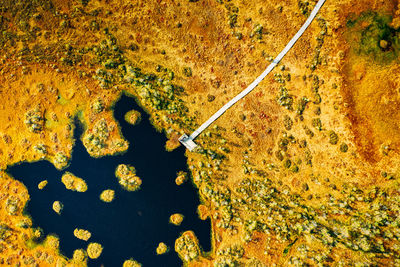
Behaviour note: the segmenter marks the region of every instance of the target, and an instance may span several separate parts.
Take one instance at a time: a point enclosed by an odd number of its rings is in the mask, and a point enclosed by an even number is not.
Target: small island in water
[[[124,96],[115,104],[114,117],[120,124],[122,134],[128,140],[130,145],[128,150],[118,155],[102,157],[93,157],[89,155],[79,138],[83,131],[82,127],[76,120],[75,136],[76,140],[70,165],[64,171],[59,171],[47,162],[24,163],[10,167],[8,172],[25,183],[32,199],[27,205],[27,212],[32,216],[34,224],[42,229],[45,234],[56,234],[60,239],[60,251],[67,257],[78,257],[81,253],[81,249],[87,249],[85,260],[91,267],[100,264],[122,266],[123,262],[131,258],[144,265],[173,266],[181,265],[177,252],[167,253],[168,247],[173,247],[181,231],[194,230],[202,242],[198,244],[206,251],[210,249],[210,222],[200,220],[196,211],[199,201],[192,184],[188,183],[178,186],[175,182],[176,174],[186,170],[186,166],[182,148],[168,153],[163,146],[167,140],[150,125],[147,115],[136,127],[124,121],[124,116],[129,108],[141,109],[131,98]],[[172,216],[179,227],[169,225],[170,215],[177,211],[181,213]],[[38,184],[45,178],[48,182],[44,188],[39,189]],[[33,241],[41,244],[41,237]],[[184,214],[186,224],[182,222],[183,216],[179,214]],[[56,212],[48,213],[52,207]],[[56,196],[58,200],[50,205]],[[158,245],[157,254],[154,250]]]

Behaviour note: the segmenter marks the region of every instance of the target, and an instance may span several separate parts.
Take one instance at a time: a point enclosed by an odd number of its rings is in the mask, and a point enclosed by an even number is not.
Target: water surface
[[[104,246],[103,254],[96,260],[89,260],[89,266],[121,266],[124,260],[132,258],[146,266],[181,266],[182,262],[174,251],[174,242],[181,232],[192,229],[197,236],[204,251],[210,251],[210,223],[199,219],[196,211],[199,200],[196,188],[189,182],[177,187],[175,180],[177,171],[187,170],[186,160],[183,146],[172,152],[165,151],[166,137],[155,130],[149,121],[149,117],[135,102],[131,97],[123,96],[115,105],[114,115],[121,127],[123,135],[130,143],[129,149],[125,154],[98,158],[90,157],[79,138],[83,130],[77,125],[75,132],[76,141],[70,166],[63,171],[59,171],[47,161],[41,161],[34,163],[23,163],[9,168],[8,172],[15,178],[23,182],[28,189],[31,199],[27,205],[27,212],[32,216],[35,226],[41,227],[45,234],[54,233],[60,237],[60,249],[64,255],[71,257],[75,249],[86,248],[89,242],[98,242]],[[133,165],[143,182],[140,190],[135,192],[124,191],[119,185],[114,173],[117,165],[122,163]],[[85,180],[89,189],[83,193],[67,190],[61,182],[61,176],[66,170]],[[135,127],[124,121],[124,114],[132,108],[142,113],[142,121]],[[75,227],[89,230],[93,234],[88,242],[77,239],[73,234]],[[114,189],[116,197],[112,203],[104,203],[99,198],[100,193],[106,189]],[[182,213],[185,217],[181,226],[169,225],[169,216],[174,213]],[[158,256],[155,252],[158,242],[164,242],[171,248],[169,253]],[[62,214],[58,215],[52,209],[52,204],[57,199],[65,205]],[[48,184],[42,191],[37,188],[38,182],[48,179]]]

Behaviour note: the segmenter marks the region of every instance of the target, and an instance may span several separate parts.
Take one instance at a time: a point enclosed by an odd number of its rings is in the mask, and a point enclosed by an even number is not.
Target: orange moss
[[[58,11],[66,15],[84,9],[88,15],[93,10],[102,10],[92,24],[85,15],[71,16],[68,21],[48,10],[37,10],[40,16],[26,21],[31,28],[36,26],[43,30],[23,41],[4,40],[0,74],[0,96],[3,101],[0,107],[0,169],[24,161],[50,160],[59,170],[68,166],[73,146],[73,119],[76,115],[86,125],[82,140],[90,155],[96,157],[124,152],[128,147],[112,114],[112,105],[124,89],[134,96],[150,114],[155,126],[169,135],[165,149],[172,150],[179,145],[177,138],[202,122],[250,83],[287,42],[305,20],[300,2],[264,1],[227,1],[222,5],[212,0],[181,2],[140,1],[134,4],[117,1],[102,2],[90,1],[85,8],[79,2],[52,1]],[[326,248],[315,240],[299,238],[295,244],[278,242],[276,233],[253,231],[248,242],[244,241],[246,222],[253,220],[251,209],[236,211],[240,222],[233,221],[234,229],[219,228],[223,216],[231,216],[219,207],[221,200],[209,199],[204,192],[210,187],[214,192],[228,190],[234,198],[244,178],[273,182],[277,191],[301,196],[301,205],[317,208],[328,203],[324,196],[340,199],[343,184],[355,184],[366,192],[374,186],[389,188],[388,178],[398,176],[400,136],[398,126],[398,62],[393,62],[384,68],[360,58],[351,51],[346,24],[350,14],[358,15],[368,9],[387,11],[395,15],[393,26],[398,24],[398,1],[344,1],[326,2],[318,17],[277,69],[252,93],[227,112],[206,132],[195,140],[205,150],[205,154],[187,152],[189,166],[203,202],[198,208],[201,219],[211,218],[213,242],[212,252],[205,258],[193,233],[185,232],[177,243],[193,243],[197,254],[193,258],[180,247],[177,251],[184,260],[191,259],[189,266],[213,266],[218,257],[215,252],[233,243],[242,243],[245,257],[237,259],[242,265],[255,263],[287,265],[290,257],[297,255],[295,247],[306,243],[316,249]],[[174,81],[184,89],[179,99],[187,106],[189,115],[197,118],[193,124],[173,125],[166,122],[176,115],[161,113],[147,106],[136,88],[120,84],[123,77],[116,77],[116,84],[108,87],[96,78],[97,68],[106,68],[93,53],[85,53],[80,61],[70,55],[74,48],[90,51],[90,46],[100,43],[103,37],[101,31],[106,27],[110,29],[126,59],[146,73],[167,69],[175,73]],[[12,228],[22,222],[29,228],[19,227],[18,232],[12,232],[7,240],[13,249],[7,247],[0,257],[0,264],[17,264],[23,256],[30,264],[36,263],[40,266],[52,266],[63,263],[72,264],[58,254],[58,240],[52,239],[53,246],[34,243],[33,239],[41,233],[32,229],[22,211],[29,197],[25,187],[1,171],[0,188],[0,218]],[[335,262],[345,258],[349,266],[362,257],[362,253],[346,248],[334,248],[329,255]],[[8,20],[2,36],[12,31],[24,34],[17,16],[4,12]],[[293,109],[280,105],[282,85],[287,89],[286,98],[292,99]],[[86,263],[85,254],[77,251],[77,265]],[[335,132],[337,144],[329,143],[331,130]],[[329,213],[326,224],[340,217]],[[225,159],[209,159],[215,156],[212,152],[223,155]],[[320,27],[322,18],[328,23],[326,30]],[[340,143],[348,146],[345,152],[339,147]],[[270,250],[265,250],[268,237]],[[377,263],[392,264],[377,259]],[[292,244],[286,255],[282,253]]]

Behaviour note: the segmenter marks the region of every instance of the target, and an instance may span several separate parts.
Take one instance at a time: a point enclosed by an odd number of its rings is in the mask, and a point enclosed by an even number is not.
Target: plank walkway
[[[191,151],[195,149],[197,145],[193,140],[207,128],[232,106],[248,94],[257,87],[260,82],[273,70],[282,59],[290,50],[298,40],[304,33],[313,21],[326,0],[319,0],[304,24],[294,36],[282,51],[265,70],[262,74],[253,81],[249,86],[236,96],[227,103],[214,114],[205,122],[198,128],[188,137],[185,133],[178,139],[182,144]]]

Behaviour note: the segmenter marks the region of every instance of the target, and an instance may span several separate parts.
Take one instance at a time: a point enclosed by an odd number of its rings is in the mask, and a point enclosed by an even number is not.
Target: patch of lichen
[[[379,12],[370,10],[363,13],[354,19],[350,19],[347,21],[347,25],[349,32],[348,34],[352,40],[352,44],[357,53],[367,56],[379,64],[387,64],[398,58],[400,51],[400,29],[393,28],[391,25],[392,20],[392,16],[383,12]]]

